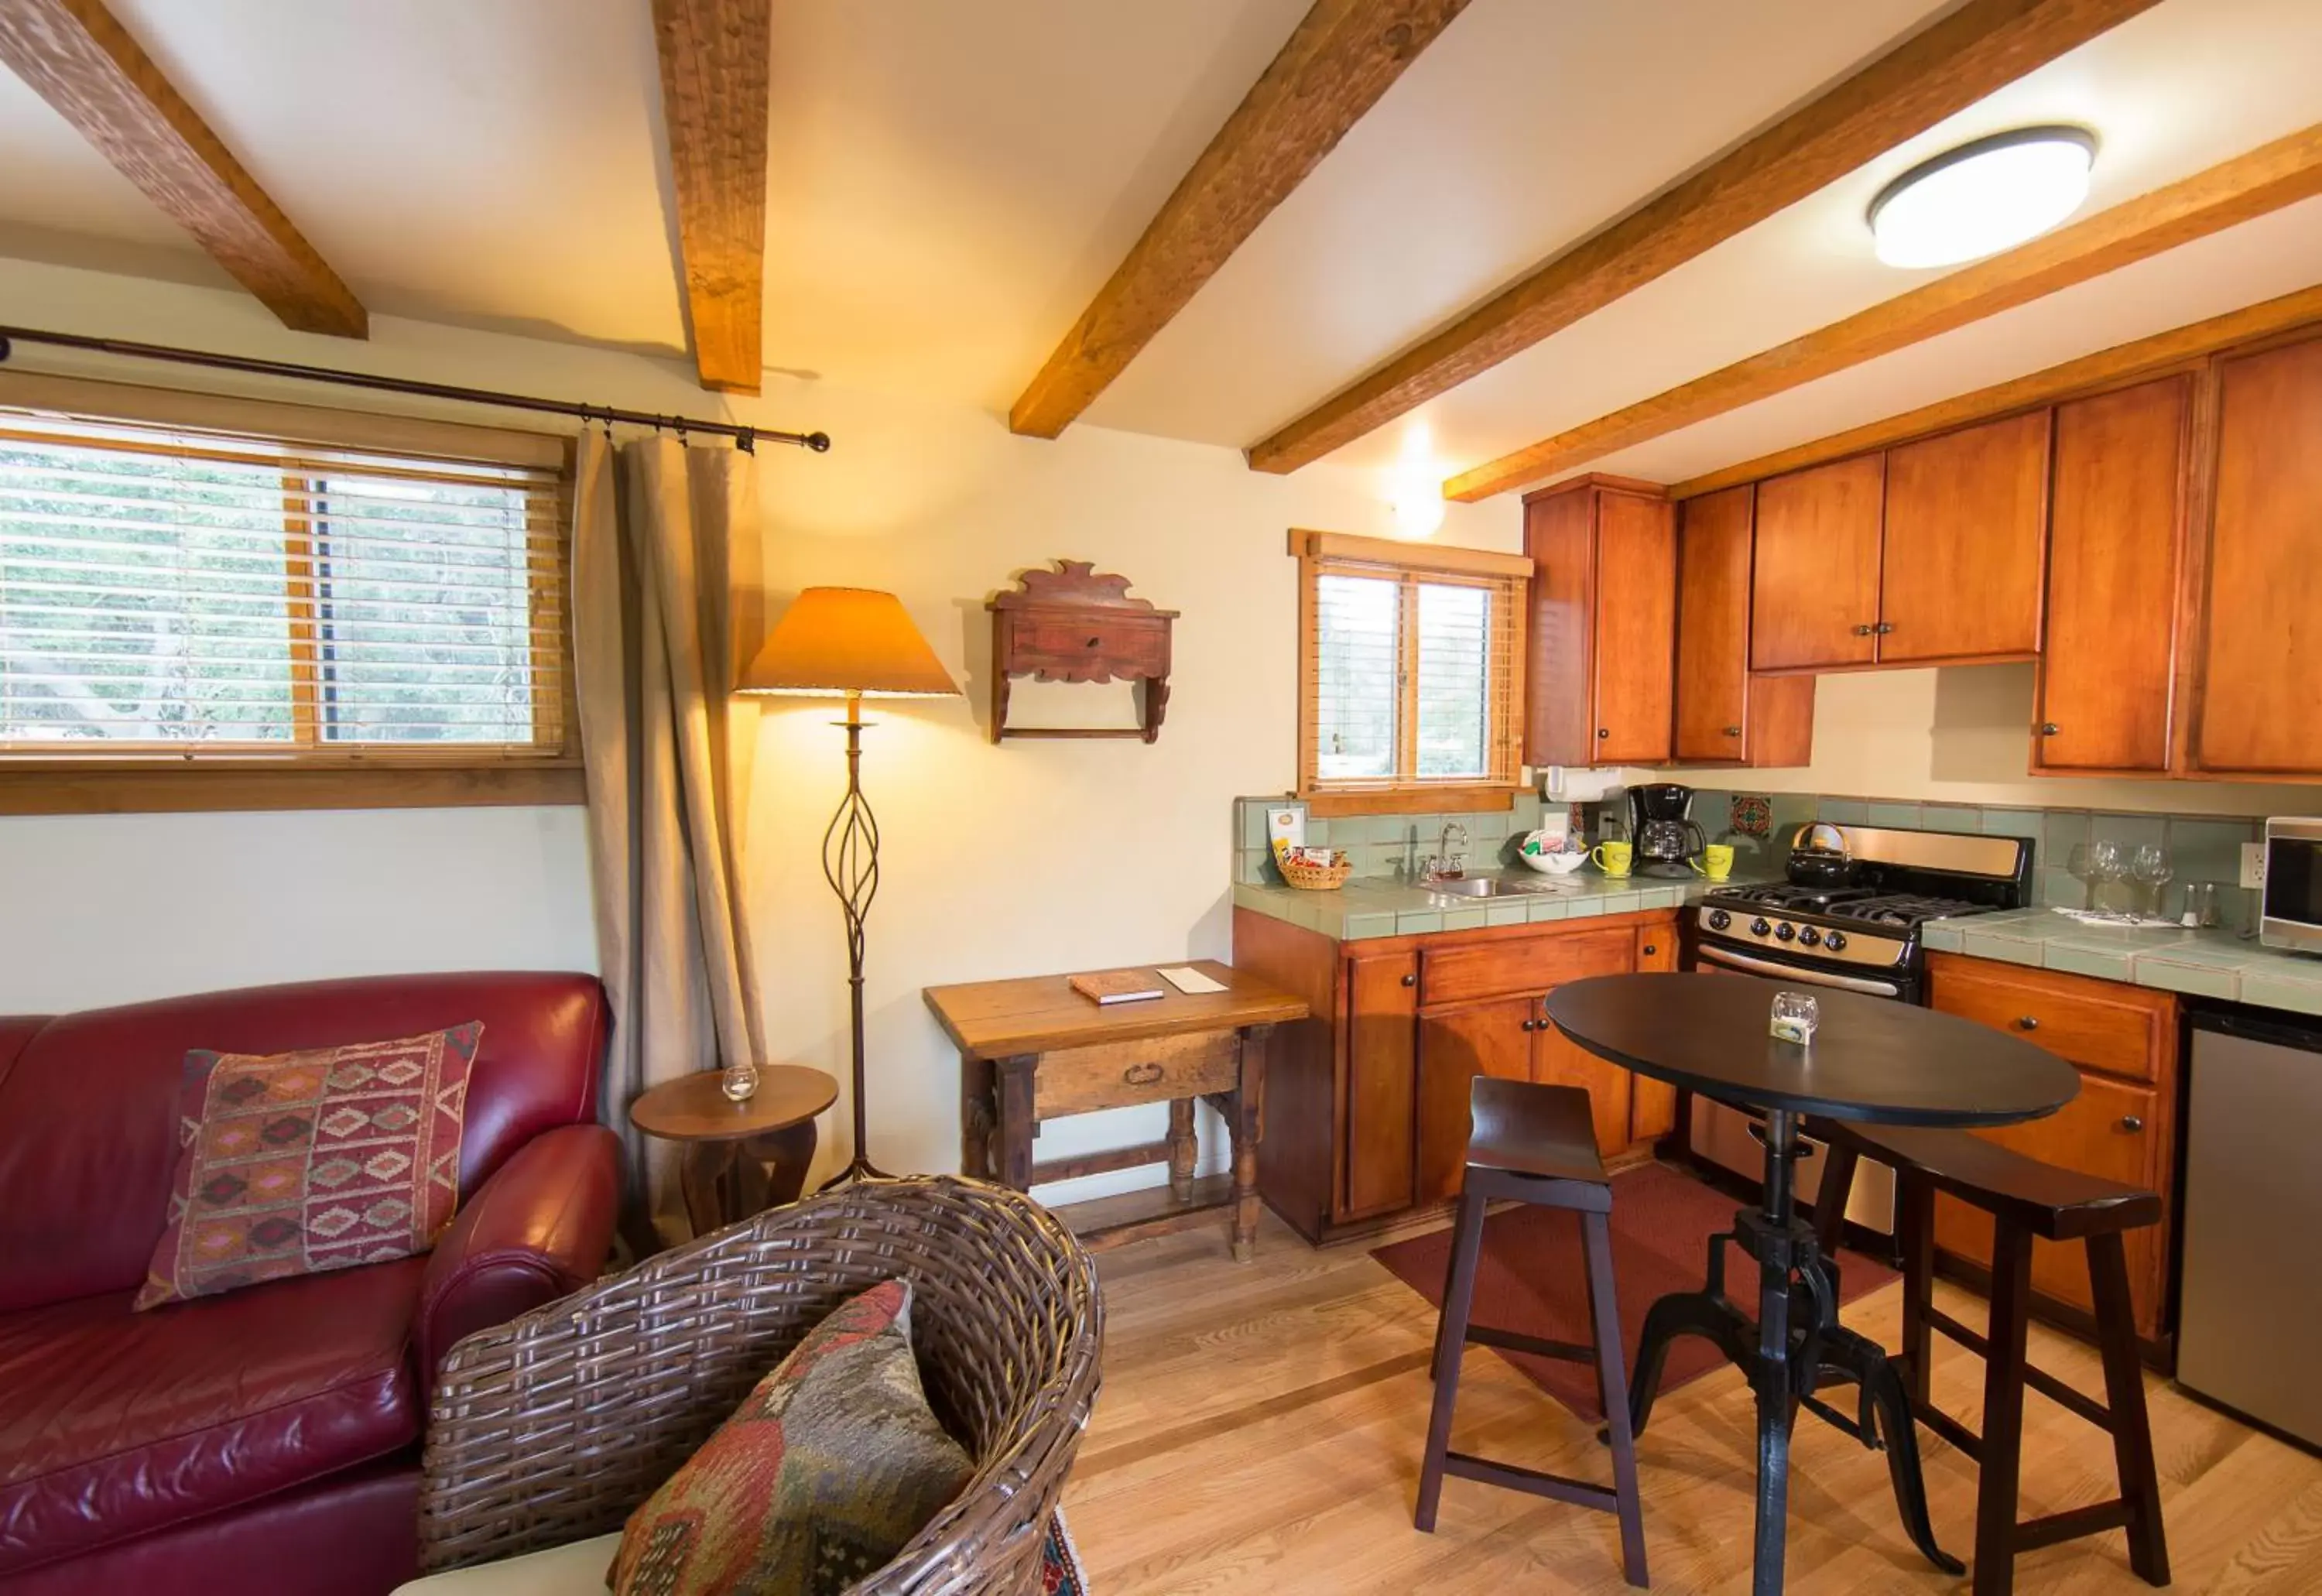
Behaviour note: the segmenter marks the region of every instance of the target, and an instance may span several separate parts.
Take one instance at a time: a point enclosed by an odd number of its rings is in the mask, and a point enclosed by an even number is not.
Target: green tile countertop
[[[1923,943],[1931,951],[1954,953],[2303,1014],[2322,1016],[2322,959],[2264,947],[2226,930],[2130,929],[2082,923],[2048,908],[2032,908],[1929,922],[1922,928]]]
[[[1341,941],[1559,921],[1641,910],[1674,908],[1700,897],[1709,885],[1705,880],[1649,877],[1608,878],[1588,866],[1568,876],[1550,879],[1528,871],[1508,873],[1505,879],[1531,884],[1554,880],[1555,887],[1503,898],[1471,899],[1382,877],[1356,877],[1336,890],[1308,891],[1280,885],[1237,885],[1234,904]],[[1757,880],[1738,875],[1722,885],[1748,884]]]

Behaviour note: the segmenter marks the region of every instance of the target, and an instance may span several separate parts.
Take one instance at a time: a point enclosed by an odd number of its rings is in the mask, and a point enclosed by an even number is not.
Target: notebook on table
[[[1101,1006],[1156,999],[1164,996],[1164,987],[1149,970],[1125,970],[1068,976],[1067,984],[1072,990]]]

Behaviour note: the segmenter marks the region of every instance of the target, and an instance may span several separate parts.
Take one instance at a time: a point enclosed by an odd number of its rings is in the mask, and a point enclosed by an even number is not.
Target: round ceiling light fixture
[[[1868,215],[1879,260],[1897,268],[1942,267],[1978,259],[2033,239],[2067,219],[2086,199],[2097,141],[2086,129],[2058,125],[2017,129],[1976,140],[1920,163],[1886,186],[1872,202]]]

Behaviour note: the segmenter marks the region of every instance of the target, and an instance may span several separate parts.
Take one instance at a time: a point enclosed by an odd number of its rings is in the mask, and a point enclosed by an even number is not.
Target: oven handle
[[[1701,946],[1697,954],[1702,960],[1812,985],[1824,986],[1853,992],[1892,999],[1901,997],[1901,987],[1885,981],[1860,979],[1755,958],[1717,947]]]

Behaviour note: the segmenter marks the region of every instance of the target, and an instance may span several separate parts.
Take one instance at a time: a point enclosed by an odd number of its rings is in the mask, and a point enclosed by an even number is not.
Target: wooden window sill
[[[1453,786],[1412,786],[1378,789],[1309,790],[1297,795],[1312,815],[1318,817],[1401,813],[1484,812],[1508,809],[1523,788],[1499,784],[1475,784]]]
[[[160,765],[96,766],[61,762],[0,762],[0,816],[302,810],[489,806],[579,805],[586,801],[584,772],[576,762],[545,762],[472,766],[429,764],[285,767]]]

